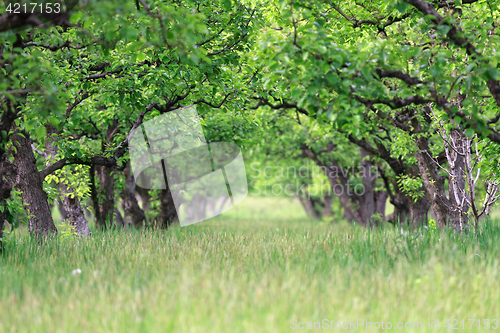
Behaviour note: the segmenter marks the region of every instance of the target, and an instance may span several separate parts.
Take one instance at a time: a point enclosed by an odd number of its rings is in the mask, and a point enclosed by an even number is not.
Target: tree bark
[[[135,186],[135,190],[137,194],[139,194],[142,206],[142,208],[145,213],[149,211],[150,211],[151,200],[151,196],[148,189],[140,188],[142,187]],[[144,175],[143,173],[138,176],[140,177],[144,177]]]
[[[411,119],[415,134],[419,137],[416,140],[418,150],[416,157],[420,174],[422,178],[428,200],[430,200],[432,209],[436,217],[436,222],[440,228],[447,225],[450,214],[451,203],[446,196],[444,185],[444,178],[440,176],[437,167],[437,162],[432,159],[427,137],[421,135],[421,127],[419,121],[414,117]]]
[[[3,253],[4,249],[3,244],[3,232],[5,217],[5,212],[0,212],[0,254]],[[1,205],[2,203],[4,208],[5,206],[5,202],[0,202]]]
[[[375,210],[378,215],[383,219],[385,219],[386,201],[387,203],[388,193],[385,191],[376,191],[374,194],[374,201],[376,209]]]
[[[0,211],[0,253],[2,253],[4,248],[3,247],[3,231],[4,225],[6,218],[6,212],[7,208],[6,205],[6,201],[10,196],[12,188],[12,181],[4,180],[4,171],[8,172],[5,166],[6,163],[11,164],[6,159],[5,154],[0,152],[0,207],[4,207],[3,211]]]
[[[9,134],[15,123],[13,122],[18,118],[19,113],[22,109],[22,102],[15,102],[6,98],[2,98],[0,101],[0,109],[2,112],[0,119],[0,132],[7,134],[6,137],[0,136],[0,207],[4,209],[0,214],[0,252],[3,251],[3,228],[6,217],[7,203],[6,201],[10,196],[13,187],[15,183],[15,172],[16,167],[9,162],[7,158],[6,146],[9,141]],[[0,57],[2,57],[4,52],[3,51],[4,47],[0,46]],[[26,99],[27,93],[22,93],[21,95],[24,100]]]
[[[355,201],[356,200],[351,193],[348,193],[349,184],[348,182],[348,178],[341,175],[342,169],[336,161],[331,160],[328,167],[323,163],[319,161],[316,156],[314,159],[318,166],[319,166],[326,170],[326,174],[331,186],[333,194],[338,198],[344,210],[344,216],[350,221],[356,221],[361,224],[365,225],[363,218],[359,210],[357,209]],[[332,172],[333,169],[337,172]]]
[[[80,203],[73,190],[68,186],[62,182],[56,183],[56,187],[62,197],[62,203],[68,219],[69,220],[69,224],[77,234],[81,237],[86,237],[91,235],[91,232],[89,228],[87,219],[85,218],[84,211],[80,204]]]
[[[94,201],[94,211],[99,212],[98,215],[96,212],[96,226],[101,229],[105,229],[110,227],[113,225],[114,209],[114,179],[112,174],[113,168],[106,166],[95,166],[95,170],[99,181],[99,187],[97,187],[96,196],[98,202]]]
[[[36,166],[36,162],[31,145],[32,143],[29,137],[28,133],[17,131],[12,137],[12,141],[15,148],[14,159],[17,170],[16,183],[16,187],[20,190],[23,203],[25,204],[25,209],[28,215],[28,220],[29,230],[31,234],[39,238],[55,235],[57,231],[52,218],[47,195],[43,189],[43,181]]]
[[[177,214],[171,193],[169,188],[160,190],[160,205],[159,228],[167,228],[169,227],[178,220]]]
[[[372,173],[372,163],[367,157],[370,155],[360,146],[360,160],[363,183],[363,189],[362,193],[350,192],[349,176],[335,160],[331,159],[327,163],[321,160],[314,152],[309,149],[303,149],[304,155],[312,159],[325,173],[330,183],[332,191],[338,198],[344,210],[344,217],[351,221],[355,221],[364,226],[374,226],[377,222],[371,217],[376,213],[374,183],[378,176]],[[329,150],[333,149],[333,145],[329,145]]]
[[[386,220],[392,223],[407,223],[414,226],[424,222],[426,218],[430,205],[430,201],[426,198],[419,199],[416,203],[399,188],[395,178],[390,180],[383,174],[383,169],[379,168],[379,173],[384,183],[391,202],[395,208],[394,213],[388,216]],[[361,140],[349,135],[348,137],[351,142],[364,149],[371,154],[385,160],[396,176],[408,175],[415,176],[420,176],[420,171],[418,168],[405,164],[403,160],[392,157],[391,153],[382,143],[375,142],[376,149],[362,138]]]
[[[393,180],[391,184],[383,172],[379,172],[383,180],[391,203],[394,207],[394,212],[386,217],[387,221],[393,224],[408,225],[415,227],[425,224],[427,220],[427,216],[430,206],[430,202],[426,196],[415,201],[404,193],[395,180]],[[397,167],[393,167],[393,171],[400,172],[398,175],[406,174],[415,177],[419,176],[419,168],[414,166],[403,169],[396,166]]]
[[[63,200],[58,199],[56,203],[61,216],[61,220],[66,220],[67,218],[67,214],[65,210],[64,205],[62,201]]]
[[[77,234],[81,237],[86,237],[91,235],[91,232],[89,228],[87,219],[85,217],[84,211],[73,189],[69,186],[59,179],[55,185],[61,197],[59,208],[61,212],[61,216],[63,220],[69,219],[69,224]],[[47,159],[53,160],[57,154],[58,150],[56,145],[54,143],[55,138],[54,137],[57,133],[56,128],[49,124],[46,125],[47,133],[47,138],[45,142],[46,156]]]
[[[115,222],[117,227],[122,227],[122,229],[125,225],[125,222],[123,217],[122,217],[121,213],[118,208],[115,208],[116,222]]]
[[[146,217],[144,212],[139,205],[136,198],[135,193],[135,181],[130,171],[130,165],[128,162],[124,172],[125,178],[125,182],[121,194],[122,202],[122,206],[125,212],[130,218],[135,228],[140,228],[146,225]]]
[[[375,208],[375,201],[374,182],[376,178],[372,173],[370,160],[367,158],[369,157],[366,151],[362,148],[360,148],[360,152],[361,168],[363,183],[363,193],[359,195],[355,193],[355,195],[358,200],[358,209],[360,213],[361,219],[361,223],[371,226],[373,226],[377,223],[371,217],[377,212]]]
[[[455,129],[452,129],[450,135],[450,141],[454,147],[449,147],[450,158],[453,160],[449,164],[450,174],[448,184],[448,191],[451,204],[451,213],[450,219],[455,229],[462,229],[463,225],[467,225],[468,218],[467,211],[470,209],[464,197],[466,193],[465,165],[466,161],[465,155],[466,155],[463,136],[466,133],[462,133]]]
[[[96,227],[100,229],[106,229],[113,226],[113,222],[115,210],[114,181],[113,172],[113,167],[105,165],[96,165],[90,170],[91,182],[91,195],[94,208],[94,211]],[[101,151],[104,152],[107,144],[110,144],[119,128],[119,121],[115,118],[112,124],[106,129],[104,137],[101,142]],[[99,186],[95,187],[95,176],[99,181]]]
[[[429,208],[431,207],[431,203],[425,194],[424,196],[416,201],[410,200],[410,220],[413,227],[423,226],[427,223],[428,219]]]
[[[92,205],[94,212],[94,217],[96,228],[100,228],[99,222],[97,221],[101,221],[100,213],[99,202],[95,181],[96,176],[95,175],[95,170],[96,166],[95,165],[91,165],[89,170],[90,188]]]

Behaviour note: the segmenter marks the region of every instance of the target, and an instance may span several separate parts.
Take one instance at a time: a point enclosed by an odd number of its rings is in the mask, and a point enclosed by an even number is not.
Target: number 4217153
[[[61,3],[26,3],[22,4],[18,3],[9,3],[6,9],[7,13],[21,14],[22,13],[48,13],[46,14],[55,13],[61,13]]]
[[[469,319],[467,320],[463,319],[460,321],[457,319],[450,319],[445,322],[444,327],[451,329],[457,329],[461,327],[463,329],[483,328],[484,329],[498,329],[499,325],[498,324],[498,319],[482,319],[484,320]]]

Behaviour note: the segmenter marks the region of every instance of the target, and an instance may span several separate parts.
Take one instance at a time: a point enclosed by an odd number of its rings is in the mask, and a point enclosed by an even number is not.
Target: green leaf
[[[39,126],[35,129],[36,137],[40,140],[41,140],[45,137],[46,133],[46,129],[45,126]]]
[[[474,129],[470,128],[469,128],[467,129],[466,129],[465,133],[468,138],[470,139],[474,136],[475,132]]]
[[[448,25],[439,25],[437,28],[438,33],[443,37],[445,37],[447,34],[451,29],[452,28]]]
[[[486,73],[489,78],[494,80],[498,80],[500,74],[498,70],[499,69],[494,68],[490,68]]]
[[[442,69],[437,65],[435,65],[430,68],[430,72],[431,76],[435,78],[439,77],[442,73]]]
[[[408,6],[408,4],[407,2],[403,0],[404,1],[399,1],[396,5],[396,9],[402,14],[404,14],[405,13]]]
[[[476,65],[475,63],[472,63],[466,66],[466,73],[469,73],[475,69]]]
[[[144,53],[138,53],[136,57],[136,60],[140,62],[144,61],[146,58],[146,54]]]

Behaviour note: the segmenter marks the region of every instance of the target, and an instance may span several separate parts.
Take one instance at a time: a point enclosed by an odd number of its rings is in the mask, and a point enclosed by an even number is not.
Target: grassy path
[[[120,231],[101,233],[87,240],[64,239],[37,247],[21,231],[15,240],[11,237],[6,257],[0,259],[0,332],[291,332],[294,324],[328,320],[328,325],[360,319],[372,322],[391,322],[394,329],[398,322],[422,323],[423,328],[404,329],[407,333],[428,331],[429,320],[439,322],[439,332],[449,331],[443,325],[446,319],[465,319],[466,331],[479,331],[477,322],[470,330],[468,318],[481,319],[481,332],[484,326],[483,319],[500,319],[500,229],[496,227],[483,228],[481,236],[465,235],[457,236],[427,232],[409,233],[393,228],[377,231],[370,231],[343,224],[313,223],[298,214],[296,204],[284,201],[251,199],[247,207],[222,217],[188,228],[173,228],[167,231]],[[364,324],[353,332],[372,332],[379,331]],[[322,331],[338,331],[334,328]]]

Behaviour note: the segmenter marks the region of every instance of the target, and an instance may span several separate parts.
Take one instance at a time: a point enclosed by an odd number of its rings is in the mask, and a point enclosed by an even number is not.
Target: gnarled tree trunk
[[[406,224],[415,227],[425,224],[427,221],[428,214],[431,203],[425,195],[416,201],[405,194],[399,187],[395,179],[392,183],[392,189],[388,180],[383,173],[380,173],[387,189],[391,204],[394,206],[394,212],[386,217],[387,221],[393,224],[397,224],[402,225]],[[394,167],[395,171],[400,171],[399,175],[407,174],[413,177],[419,176],[419,171],[417,167],[413,167],[409,170],[402,170]]]
[[[61,216],[61,220],[66,220],[67,218],[67,214],[65,210],[64,205],[62,201],[63,200],[58,199],[56,203],[57,205],[57,207]]]
[[[69,219],[69,224],[80,237],[86,237],[91,235],[91,232],[89,228],[87,219],[85,217],[84,211],[73,189],[62,181],[59,180],[55,185],[58,190],[61,197],[61,202],[59,207],[61,214],[63,220]],[[53,160],[57,153],[57,147],[54,143],[54,135],[58,132],[52,125],[48,124],[46,125],[47,131],[47,139],[45,143],[46,157]]]
[[[361,168],[363,183],[363,193],[361,194],[353,193],[358,202],[358,209],[361,219],[360,223],[366,224],[370,226],[376,225],[376,221],[371,217],[376,213],[374,183],[376,179],[377,175],[372,174],[372,165],[369,159],[367,158],[368,156],[367,152],[362,148],[360,148],[360,152]]]
[[[385,191],[376,191],[375,193],[374,191],[374,196],[375,212],[383,219],[385,219],[385,215],[386,205],[388,197],[388,193]]]
[[[439,227],[446,226],[451,214],[451,203],[447,197],[444,186],[444,178],[439,175],[437,163],[432,157],[427,137],[419,135],[416,141],[418,151],[416,155],[419,171],[422,178],[428,200],[430,200],[432,209],[436,217],[436,221]],[[416,117],[412,117],[412,123],[415,134],[420,134],[421,130],[421,126]]]
[[[8,171],[4,164],[11,164],[6,159],[6,157],[4,153],[0,151],[0,207],[5,207],[0,213],[0,253],[3,252],[3,231],[4,225],[6,218],[6,201],[10,196],[12,188],[11,181],[4,180],[4,171]]]
[[[146,217],[144,212],[139,205],[136,198],[135,193],[135,181],[130,171],[130,164],[128,163],[125,169],[124,173],[125,177],[125,182],[121,194],[122,202],[122,206],[125,212],[130,218],[135,228],[139,228],[143,227],[146,223]]]
[[[469,210],[469,206],[465,197],[467,192],[466,185],[466,176],[465,172],[466,168],[466,154],[470,153],[466,151],[464,139],[465,134],[455,129],[452,129],[450,135],[450,142],[454,147],[447,147],[450,159],[449,160],[449,178],[448,176],[449,197],[451,204],[451,220],[455,228],[460,230],[467,224],[468,218],[467,211]],[[444,145],[449,145],[446,141]]]
[[[14,159],[17,170],[16,183],[16,187],[20,190],[23,203],[25,204],[25,209],[28,215],[28,220],[29,230],[31,234],[37,237],[44,237],[56,234],[57,230],[54,224],[48,202],[48,198],[43,189],[43,181],[37,168],[34,154],[31,145],[31,141],[27,132],[18,132],[12,135],[12,141],[15,148]]]
[[[160,207],[159,226],[162,228],[167,228],[174,223],[178,221],[178,218],[171,192],[167,184],[167,189],[162,189],[159,194],[160,196]]]
[[[96,166],[94,168],[97,174],[97,178],[99,181],[99,186],[92,188],[95,192],[93,196],[93,202],[96,221],[96,226],[101,229],[105,229],[110,227],[113,225],[114,209],[114,179],[112,174],[113,168],[106,166]]]
[[[425,194],[424,196],[416,201],[410,200],[410,221],[414,227],[425,225],[427,223],[428,219],[429,208],[431,207],[431,203]]]
[[[380,197],[378,205],[385,210],[385,202],[381,203],[382,197],[374,192],[374,183],[378,175],[372,173],[372,165],[365,150],[360,146],[361,171],[363,182],[362,192],[357,193],[356,189],[351,191],[348,172],[344,170],[335,160],[331,159],[327,163],[320,158],[316,153],[303,146],[303,154],[313,160],[325,173],[330,183],[333,194],[338,197],[344,211],[344,217],[350,220],[366,226],[372,226],[376,225],[377,221],[371,217],[377,213],[376,200],[376,196]],[[333,150],[333,145],[328,145],[328,151]]]
[[[116,217],[116,221],[115,219],[116,226],[120,227],[124,227],[125,225],[125,221],[121,213],[118,208],[115,208],[115,212],[114,210]]]
[[[61,182],[56,183],[56,187],[62,197],[62,202],[69,224],[78,235],[81,237],[91,236],[91,232],[89,228],[87,219],[85,218],[84,211],[80,204],[80,203],[73,190],[68,186]]]

